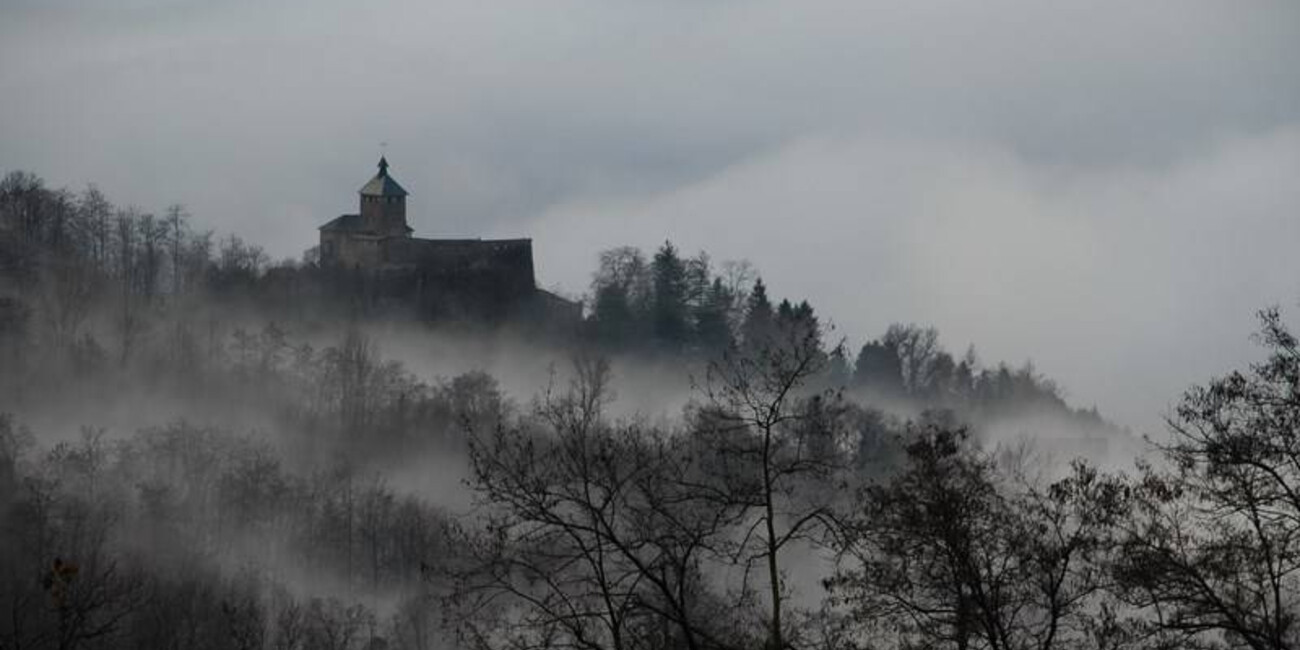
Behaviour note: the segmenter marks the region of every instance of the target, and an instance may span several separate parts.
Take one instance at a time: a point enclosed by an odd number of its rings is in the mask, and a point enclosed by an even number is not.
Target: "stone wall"
[[[382,263],[382,239],[371,235],[345,232],[322,232],[320,237],[320,252],[322,263],[330,265],[340,265],[348,268],[359,267],[365,269],[374,269]]]
[[[466,316],[496,319],[511,316],[530,302],[536,289],[530,240],[432,240],[395,238],[384,241],[385,283],[392,283],[394,289],[415,297],[421,312],[431,318]]]
[[[360,211],[362,227],[366,230],[387,235],[403,235],[407,232],[406,211],[405,201],[403,197],[388,197],[362,196],[360,202]]]

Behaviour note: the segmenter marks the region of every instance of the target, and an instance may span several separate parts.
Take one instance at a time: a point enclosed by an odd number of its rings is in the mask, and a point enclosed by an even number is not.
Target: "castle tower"
[[[413,230],[407,225],[405,204],[407,193],[388,173],[388,163],[382,155],[378,165],[379,173],[360,189],[360,214],[362,229],[383,236],[395,236],[408,237]]]

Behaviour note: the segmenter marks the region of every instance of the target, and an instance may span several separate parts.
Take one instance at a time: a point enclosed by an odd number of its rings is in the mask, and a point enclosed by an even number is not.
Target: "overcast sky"
[[[296,256],[315,243],[316,225],[355,208],[357,190],[373,172],[381,143],[410,197],[411,222],[421,236],[533,236],[540,283],[582,294],[599,250],[621,243],[652,247],[669,238],[688,251],[754,261],[776,295],[808,299],[856,346],[897,320],[933,323],[957,353],[973,342],[985,359],[1032,360],[1080,405],[1096,405],[1121,422],[1148,429],[1185,386],[1252,358],[1253,311],[1300,298],[1300,2],[1118,1],[1113,2],[784,0],[0,0],[0,171],[31,169],[56,186],[100,185],[115,202],[157,210],[172,202],[186,203],[200,225],[261,241],[275,257]]]

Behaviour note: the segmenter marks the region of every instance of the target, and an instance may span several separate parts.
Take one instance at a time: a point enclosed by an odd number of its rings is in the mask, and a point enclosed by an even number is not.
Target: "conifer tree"
[[[733,335],[729,319],[729,310],[733,297],[720,278],[715,278],[704,294],[701,304],[696,313],[696,327],[695,336],[704,354],[713,354],[727,349],[733,342]]]
[[[742,325],[742,335],[746,346],[752,348],[761,346],[770,338],[774,330],[774,317],[773,308],[766,291],[766,287],[760,277],[755,282],[746,304],[745,319]]]
[[[687,308],[687,270],[684,262],[671,242],[666,241],[656,253],[651,266],[651,272],[653,285],[652,306],[652,328],[657,343],[671,350],[679,350],[687,343],[689,328]]]

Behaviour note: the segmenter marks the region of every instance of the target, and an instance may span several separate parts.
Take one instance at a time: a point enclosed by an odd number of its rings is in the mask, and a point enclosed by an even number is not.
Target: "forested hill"
[[[1094,411],[1074,409],[1033,368],[981,363],[972,348],[959,356],[944,349],[934,328],[901,324],[849,351],[807,301],[773,299],[749,265],[683,256],[668,242],[651,254],[625,247],[600,253],[584,320],[572,332],[530,331],[525,323],[412,323],[398,306],[372,301],[363,282],[341,288],[312,259],[272,263],[254,243],[194,230],[179,205],[159,215],[114,207],[99,191],[50,190],[32,175],[14,173],[0,181],[0,648],[378,650],[389,648],[656,650],[987,648],[1030,650],[1297,647],[1300,550],[1300,351],[1275,310],[1262,313],[1268,361],[1189,391],[1171,418],[1172,437],[1125,474],[1109,445],[1133,442]],[[628,385],[646,412],[616,407]],[[1045,446],[1003,444],[1010,432]],[[521,369],[539,359],[551,368],[536,376]]]
[[[277,359],[323,332],[339,332],[339,323],[402,318],[401,306],[368,297],[365,284],[318,267],[314,249],[298,260],[272,261],[259,246],[236,235],[194,230],[184,206],[170,205],[159,214],[116,206],[95,186],[80,192],[49,188],[34,174],[13,171],[0,180],[0,353],[6,356],[5,378],[20,396],[43,378],[88,377],[101,373],[202,374],[204,365],[234,365],[256,347],[260,356]],[[944,349],[934,328],[900,324],[851,351],[840,338],[864,340],[860,333],[830,332],[808,301],[772,300],[756,270],[745,261],[714,264],[706,253],[685,257],[669,242],[650,255],[629,246],[601,252],[586,301],[587,312],[577,331],[539,334],[514,323],[496,323],[502,330],[560,347],[598,349],[607,354],[680,361],[685,366],[702,363],[782,329],[794,327],[816,332],[826,360],[823,385],[846,388],[852,397],[910,416],[927,409],[949,409],[971,423],[1049,416],[1080,430],[1114,431],[1094,410],[1071,409],[1054,383],[1035,372],[1032,366],[982,365],[972,346],[959,357]]]

